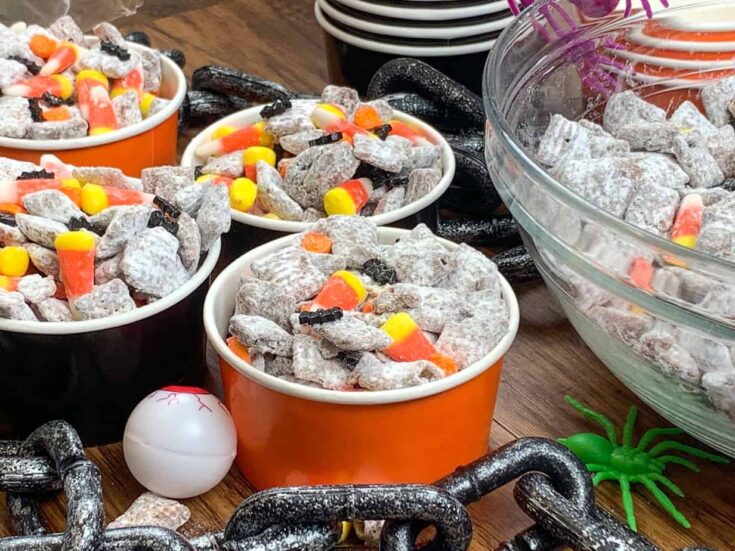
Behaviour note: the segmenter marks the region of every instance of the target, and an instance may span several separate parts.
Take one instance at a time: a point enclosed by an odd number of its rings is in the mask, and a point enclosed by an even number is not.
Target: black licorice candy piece
[[[43,169],[36,171],[27,171],[20,174],[16,179],[19,180],[47,179],[54,179],[55,177],[54,173],[49,172]]]
[[[24,65],[28,71],[30,73],[34,76],[38,75],[42,67],[38,65],[32,61],[17,55],[13,55],[8,57],[8,59],[15,61]]]
[[[278,99],[272,103],[262,108],[260,112],[260,116],[264,119],[268,119],[284,113],[290,109],[291,109],[292,105],[291,101],[287,98],[281,98],[283,99]]]
[[[409,179],[410,171],[404,170],[398,173],[389,172],[364,162],[362,162],[358,167],[354,175],[354,179],[361,178],[368,178],[376,189],[384,185],[391,187],[407,185]]]
[[[75,100],[71,97],[66,99],[61,98],[53,95],[49,92],[44,92],[41,99],[48,105],[52,107],[63,106],[61,105],[72,106],[75,104]]]
[[[161,196],[156,195],[153,200],[153,204],[159,208],[163,213],[165,215],[173,219],[177,219],[181,216],[181,211],[176,207]]]
[[[357,365],[362,357],[362,353],[352,351],[348,352],[344,351],[340,351],[337,356],[337,359],[341,361],[348,369],[353,370]]]
[[[103,40],[100,44],[100,50],[106,53],[114,56],[123,61],[127,61],[132,57],[128,50],[117,45],[112,42],[107,40]]]
[[[390,124],[387,124],[371,129],[370,132],[374,133],[378,138],[384,141],[388,136],[392,130],[392,126]]]
[[[15,215],[8,212],[0,211],[0,224],[2,224],[15,227],[17,224],[15,220]]]
[[[321,309],[314,311],[301,312],[299,315],[299,323],[302,325],[316,325],[336,321],[342,318],[344,314],[341,308],[335,307],[333,308],[325,309]]]
[[[370,259],[363,264],[363,269],[368,276],[381,285],[387,285],[395,283],[397,280],[397,276],[396,271],[389,267],[380,259],[374,258],[375,259]]]
[[[308,143],[310,147],[318,146],[327,145],[341,141],[343,137],[342,131],[329,134],[325,135],[310,141]]]
[[[158,210],[154,210],[151,214],[147,226],[150,228],[159,227],[163,228],[176,237],[179,228],[178,224],[175,220],[171,220],[167,219],[163,213]]]
[[[97,229],[93,224],[91,224],[87,218],[82,216],[72,217],[69,222],[69,228],[71,231],[80,230],[86,230],[90,231],[94,233],[99,233]]]
[[[29,98],[28,100],[29,108],[33,122],[43,122],[44,120],[43,116],[43,112],[40,106],[39,102],[37,98]]]

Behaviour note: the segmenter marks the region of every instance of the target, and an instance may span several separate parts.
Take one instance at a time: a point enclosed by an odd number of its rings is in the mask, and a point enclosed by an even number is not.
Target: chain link
[[[579,551],[661,551],[654,544],[630,530],[605,511],[596,507],[590,476],[580,462],[560,444],[541,438],[522,438],[503,447],[431,485],[356,485],[277,488],[253,494],[238,506],[223,531],[189,539],[170,529],[142,526],[105,530],[100,471],[85,455],[79,436],[67,422],[55,421],[41,426],[23,442],[0,442],[0,491],[7,491],[7,506],[16,536],[0,539],[0,551],[326,551],[338,545],[342,534],[341,520],[386,520],[381,536],[382,551],[414,551],[419,533],[430,524],[435,528],[435,537],[420,548],[429,551],[466,551],[472,538],[472,524],[465,506],[517,479],[514,495],[518,505],[536,522],[534,526],[499,546],[496,551],[548,551],[567,546]],[[63,533],[48,534],[41,520],[39,496],[62,488],[67,498],[67,527]],[[714,551],[706,548],[691,548],[683,551]]]

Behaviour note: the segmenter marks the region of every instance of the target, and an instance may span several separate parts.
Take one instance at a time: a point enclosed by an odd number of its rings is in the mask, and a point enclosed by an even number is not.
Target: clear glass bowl
[[[722,42],[722,52],[731,47],[735,59],[735,24],[733,0],[725,0],[660,10],[649,23],[642,14],[623,19],[620,15],[597,20],[585,20],[573,41],[565,37],[548,43],[531,25],[542,18],[539,6],[528,10],[500,37],[486,64],[483,91],[488,122],[486,126],[486,162],[503,200],[524,230],[524,240],[546,281],[582,338],[617,377],[657,411],[694,436],[729,455],[735,454],[735,263],[686,248],[634,226],[599,209],[561,184],[532,159],[552,114],[559,113],[572,120],[599,118],[607,98],[583,85],[578,68],[582,62],[590,66],[590,52],[604,53],[623,61],[655,58],[667,51],[655,40],[633,44],[626,39],[652,29],[677,28],[678,39],[694,40],[713,32],[733,34],[732,42]],[[623,90],[629,89],[672,112],[684,100],[698,101],[701,85],[735,72],[735,61],[719,62],[716,70],[659,70],[640,62],[633,72],[610,70]],[[654,270],[652,289],[643,289],[627,276],[635,259],[644,259]],[[711,21],[699,24],[700,34],[685,31],[696,21]],[[559,2],[569,13],[577,13],[571,3]],[[605,48],[613,41],[623,46],[621,51]],[[685,51],[681,56],[701,57],[697,51]],[[714,50],[709,36],[709,56]],[[664,60],[661,65],[681,64]]]

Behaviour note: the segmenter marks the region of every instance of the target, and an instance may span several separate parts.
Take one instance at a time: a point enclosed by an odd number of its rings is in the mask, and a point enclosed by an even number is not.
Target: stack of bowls
[[[319,24],[325,32],[330,81],[349,85],[365,93],[371,77],[384,63],[397,57],[414,57],[425,61],[479,94],[481,90],[482,70],[487,54],[502,31],[514,19],[505,0],[315,0],[315,15]]]
[[[586,343],[616,376],[659,413],[694,436],[729,455],[735,456],[735,414],[733,386],[735,367],[729,357],[735,350],[735,316],[729,302],[705,299],[712,288],[734,293],[735,263],[687,248],[638,228],[598,208],[562,184],[535,161],[533,153],[553,114],[559,113],[572,120],[595,118],[605,106],[605,97],[591,94],[579,77],[580,53],[595,55],[613,40],[620,41],[626,50],[614,50],[618,59],[628,56],[648,39],[648,55],[673,62],[672,52],[684,52],[699,64],[706,45],[721,44],[732,23],[732,0],[680,6],[657,13],[650,23],[643,14],[590,22],[581,29],[575,41],[558,41],[549,45],[538,39],[530,18],[539,16],[537,7],[529,9],[503,35],[489,57],[484,80],[484,99],[488,123],[486,127],[486,159],[489,171],[506,205],[524,230],[524,240],[545,281]],[[620,79],[620,86],[672,112],[686,99],[699,100],[701,85],[721,76],[722,68],[696,71],[691,67],[685,76],[661,77],[652,83],[642,82],[634,72]],[[627,274],[633,252],[651,259],[655,277],[659,271],[677,272],[682,281],[699,281],[705,297],[682,287],[675,289],[655,284],[648,290],[636,285]],[[667,362],[666,350],[646,348],[638,336],[653,327],[668,331],[693,359],[686,367],[680,358]],[[689,41],[701,50],[671,48],[671,41]],[[606,254],[589,245],[596,238],[606,243]],[[708,352],[722,353],[722,362],[709,363]],[[735,70],[735,60],[722,67]],[[594,48],[579,48],[582,40]]]

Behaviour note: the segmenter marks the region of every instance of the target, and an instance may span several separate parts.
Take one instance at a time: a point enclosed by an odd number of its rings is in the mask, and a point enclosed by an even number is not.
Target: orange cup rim
[[[203,312],[205,330],[208,340],[219,356],[240,374],[271,390],[298,398],[314,401],[350,405],[375,405],[404,402],[424,398],[447,391],[475,378],[498,364],[513,342],[518,330],[520,317],[517,299],[510,285],[502,275],[498,274],[502,295],[508,309],[510,318],[507,332],[496,346],[482,358],[458,373],[436,381],[417,386],[393,390],[353,392],[314,388],[281,379],[258,370],[235,355],[229,348],[217,329],[215,311],[224,293],[237,291],[226,287],[228,279],[244,272],[243,268],[257,258],[267,255],[292,243],[298,238],[297,234],[283,237],[256,248],[243,255],[224,269],[211,285],[206,297]],[[382,242],[393,242],[410,231],[405,229],[378,227],[378,235]],[[442,243],[452,249],[459,246],[455,243],[439,238]]]
[[[119,142],[147,132],[162,124],[178,110],[184,101],[187,91],[186,77],[180,67],[169,58],[162,55],[163,74],[168,72],[174,75],[176,87],[176,92],[167,105],[156,114],[140,122],[112,132],[95,136],[55,140],[33,140],[25,138],[16,138],[0,137],[0,147],[34,151],[54,151],[89,148]],[[139,44],[128,42],[128,46],[135,50],[151,49]]]

